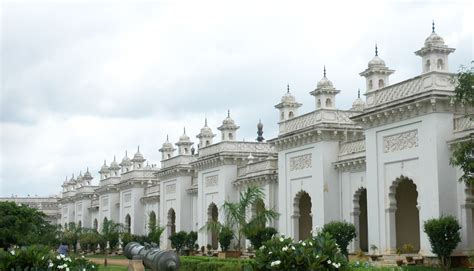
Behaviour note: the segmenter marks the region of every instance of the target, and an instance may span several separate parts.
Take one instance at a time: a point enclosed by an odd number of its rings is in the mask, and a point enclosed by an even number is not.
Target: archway
[[[78,222],[78,227],[79,229],[82,228],[82,222],[80,219]]]
[[[219,222],[218,221],[218,210],[217,206],[213,203],[211,203],[208,208],[208,222],[215,223]],[[213,249],[218,249],[218,232],[215,230],[211,230],[208,236],[208,241],[211,245]]]
[[[105,226],[108,222],[108,221],[107,217],[104,217],[102,227],[103,230]]]
[[[168,236],[170,236],[175,233],[176,233],[176,223],[175,225],[176,216],[175,212],[173,208],[170,208],[168,212],[168,222],[167,226],[168,230]]]
[[[391,189],[392,193],[391,198],[391,206],[396,208],[390,208],[396,212],[394,216],[395,222],[395,247],[400,249],[406,244],[411,244],[416,252],[418,252],[420,248],[420,228],[418,204],[417,202],[418,196],[417,188],[413,181],[406,177],[402,176],[393,183]]]
[[[125,217],[125,229],[127,233],[131,233],[131,218],[129,214],[128,213]]]
[[[311,202],[311,198],[308,193],[304,191],[300,191],[295,197],[294,208],[294,214],[293,216],[294,220],[295,236],[295,240],[304,240],[311,237],[312,223],[312,217],[311,208],[312,204]]]
[[[156,226],[156,215],[154,211],[151,211],[149,215],[148,229],[150,233]]]
[[[96,219],[94,219],[93,224],[93,229],[96,231],[98,231],[98,220]]]
[[[368,252],[368,228],[367,205],[367,188],[360,188],[355,193],[353,201],[354,205],[353,220],[355,226],[357,230],[357,235],[355,245],[355,250],[360,249],[361,251]]]

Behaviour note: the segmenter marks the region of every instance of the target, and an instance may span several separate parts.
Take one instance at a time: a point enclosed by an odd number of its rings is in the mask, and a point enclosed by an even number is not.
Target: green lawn
[[[109,265],[106,267],[105,267],[101,265],[100,267],[99,265],[98,271],[127,271],[128,269],[128,267],[126,266],[121,266]]]

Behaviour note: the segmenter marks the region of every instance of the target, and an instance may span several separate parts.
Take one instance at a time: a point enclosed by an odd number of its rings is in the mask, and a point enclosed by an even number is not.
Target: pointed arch
[[[98,221],[96,217],[93,222],[93,229],[96,231],[98,231]]]
[[[365,187],[361,187],[354,193],[353,202],[354,208],[352,213],[353,217],[353,221],[356,228],[357,234],[355,241],[355,250],[359,249],[366,252],[368,251],[368,227],[367,204],[367,190]]]
[[[311,236],[312,224],[312,217],[313,215],[311,211],[312,206],[311,197],[306,191],[302,190],[295,195],[293,206],[294,208],[293,216],[294,226],[294,240],[303,240]]]
[[[131,233],[131,217],[128,213],[125,217],[125,229],[127,233]]]
[[[218,209],[215,203],[211,202],[208,207],[207,213],[208,215],[208,222],[218,223]],[[212,248],[214,249],[218,249],[218,232],[215,230],[213,230],[208,233],[208,243],[211,244]]]

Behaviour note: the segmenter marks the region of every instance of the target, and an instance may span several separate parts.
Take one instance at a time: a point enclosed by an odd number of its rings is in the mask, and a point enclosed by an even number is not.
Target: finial
[[[86,172],[89,172],[89,169],[88,166]]]
[[[360,87],[358,90],[358,98],[360,98]]]
[[[290,91],[290,87],[288,83],[287,85],[287,93],[291,92]]]
[[[104,165],[106,165],[106,160],[104,158]]]
[[[432,33],[435,33],[435,23],[433,19],[432,24]]]
[[[112,161],[116,162],[116,156],[114,154],[114,160]]]
[[[378,47],[376,42],[375,47],[375,56],[378,56]]]
[[[126,150],[125,156],[128,157],[128,150]]]
[[[207,127],[207,117],[205,117],[205,127]]]
[[[326,76],[326,69],[324,64],[323,74],[325,78]]]
[[[167,133],[167,135],[166,140],[169,141],[169,137]]]
[[[230,110],[228,108],[228,117],[230,117]]]
[[[183,133],[186,134],[186,130],[184,126],[183,129]]]
[[[137,153],[141,152],[140,151],[140,146],[138,144]]]

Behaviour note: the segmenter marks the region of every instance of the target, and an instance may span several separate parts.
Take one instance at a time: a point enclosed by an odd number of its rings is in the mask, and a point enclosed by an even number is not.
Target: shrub
[[[274,237],[270,240],[264,243],[256,253],[256,266],[258,270],[345,270],[348,268],[346,257],[340,253],[335,241],[334,241],[329,233],[322,233],[303,241],[295,242],[290,238],[278,237]]]
[[[195,250],[195,244],[197,240],[198,237],[197,232],[191,231],[187,234],[185,241],[185,246],[190,250]]]
[[[264,227],[266,228],[262,228],[258,229],[253,233],[247,235],[247,237],[250,241],[253,247],[256,249],[260,248],[263,243],[271,239],[277,233],[276,229],[275,229],[271,227]]]
[[[175,233],[170,236],[169,239],[171,241],[171,245],[173,249],[174,247],[178,253],[181,253],[182,248],[185,246],[186,238],[187,238],[187,234],[185,231],[182,231]]]
[[[223,226],[221,229],[218,236],[220,246],[223,251],[227,251],[233,238],[233,232],[231,228]]]
[[[96,249],[98,244],[105,243],[101,235],[96,232],[90,231],[92,232],[87,232],[80,235],[79,239],[81,246],[82,250],[88,251],[92,251]]]
[[[150,232],[149,232],[147,237],[148,241],[156,243],[158,245],[160,244],[160,240],[161,236],[165,229],[165,228],[160,226],[154,225],[150,225]]]
[[[322,231],[330,234],[335,241],[339,247],[343,255],[348,256],[348,252],[347,248],[349,244],[356,236],[356,230],[354,225],[350,223],[343,221],[344,222],[338,221],[334,221],[324,225]]]
[[[450,257],[451,253],[456,247],[461,240],[460,233],[461,227],[458,222],[454,217],[450,216],[443,216],[437,219],[430,219],[424,222],[424,231],[428,236],[431,246],[433,253],[437,255],[441,262],[444,267],[450,267]]]

